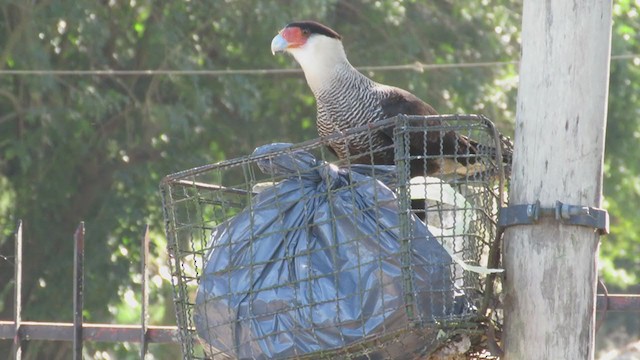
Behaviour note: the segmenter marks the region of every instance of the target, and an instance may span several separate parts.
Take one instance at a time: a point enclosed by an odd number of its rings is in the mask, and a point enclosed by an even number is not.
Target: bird
[[[407,90],[375,82],[360,72],[350,64],[343,46],[341,35],[327,26],[314,21],[296,21],[288,24],[271,40],[271,54],[284,53],[291,54],[303,70],[306,81],[316,100],[318,134],[323,137],[367,125],[399,115],[438,115],[434,108]],[[433,176],[448,179],[467,176],[479,171],[473,166],[484,166],[478,157],[492,150],[467,137],[450,130],[442,130],[442,121],[435,116],[424,120],[424,131],[411,131],[409,135],[410,177]],[[329,150],[340,160],[353,164],[395,165],[395,156],[393,126],[359,132],[349,137],[331,138],[328,143]],[[510,163],[510,155],[506,150],[502,161]]]

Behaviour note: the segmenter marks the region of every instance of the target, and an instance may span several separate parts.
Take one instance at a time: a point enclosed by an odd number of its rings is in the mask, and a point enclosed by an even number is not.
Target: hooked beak
[[[271,43],[271,49],[273,56],[277,52],[285,52],[286,50],[289,46],[289,44],[285,38],[280,34],[277,34],[273,39]]]

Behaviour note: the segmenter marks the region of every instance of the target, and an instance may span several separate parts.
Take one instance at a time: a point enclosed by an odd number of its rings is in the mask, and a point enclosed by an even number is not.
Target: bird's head
[[[313,21],[300,21],[298,22],[293,22],[284,27],[273,39],[271,43],[271,50],[274,55],[278,52],[286,52],[292,55],[302,67],[308,82],[312,89],[319,84],[317,82],[327,78],[335,69],[337,65],[349,64],[342,45],[342,38],[337,32],[326,26]]]
[[[326,26],[313,21],[302,21],[298,22],[293,22],[284,27],[273,39],[271,45],[272,54],[279,52],[288,52],[294,54],[307,50],[308,51],[314,50],[313,48],[323,43],[329,44],[334,43],[341,43],[342,38],[337,32]]]

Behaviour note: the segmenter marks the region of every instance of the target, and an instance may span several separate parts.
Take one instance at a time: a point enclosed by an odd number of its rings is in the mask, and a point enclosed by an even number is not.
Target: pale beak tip
[[[280,34],[277,34],[273,39],[271,43],[271,51],[273,55],[278,52],[284,52],[287,48],[289,44],[288,43]]]

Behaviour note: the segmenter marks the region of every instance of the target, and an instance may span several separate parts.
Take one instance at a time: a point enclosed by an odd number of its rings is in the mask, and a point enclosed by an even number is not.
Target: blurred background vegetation
[[[253,1],[49,0],[1,0],[0,4],[0,72],[0,126],[0,319],[12,319],[13,235],[18,219],[24,220],[24,320],[72,321],[72,234],[81,219],[86,222],[86,321],[137,324],[140,299],[139,248],[145,224],[152,226],[151,324],[174,324],[173,308],[158,183],[165,174],[250,153],[257,146],[275,141],[298,142],[316,137],[314,100],[301,73],[232,73],[225,70],[297,68],[291,57],[273,57],[268,48],[275,33],[291,20],[316,19],[341,32],[350,61],[357,66],[502,62],[498,64],[429,70],[371,71],[367,74],[378,81],[406,88],[431,104],[441,113],[482,113],[492,118],[503,132],[512,136],[518,78],[521,13],[521,1],[493,0],[436,0],[432,1],[370,0]],[[611,234],[601,240],[600,273],[611,292],[640,292],[640,232],[636,224],[640,217],[640,1],[615,0],[604,191],[606,204],[611,216]],[[639,337],[640,320],[633,316],[610,314],[598,334],[599,349]],[[29,342],[23,358],[67,359],[71,351],[71,343]],[[88,358],[137,358],[137,345],[88,343],[85,350]],[[128,75],[52,74],[51,70],[222,70],[207,74],[132,74]],[[179,347],[152,345],[150,358],[173,359],[179,356]],[[11,341],[1,341],[0,353],[8,354]],[[39,74],[6,73],[18,70],[42,70]]]

